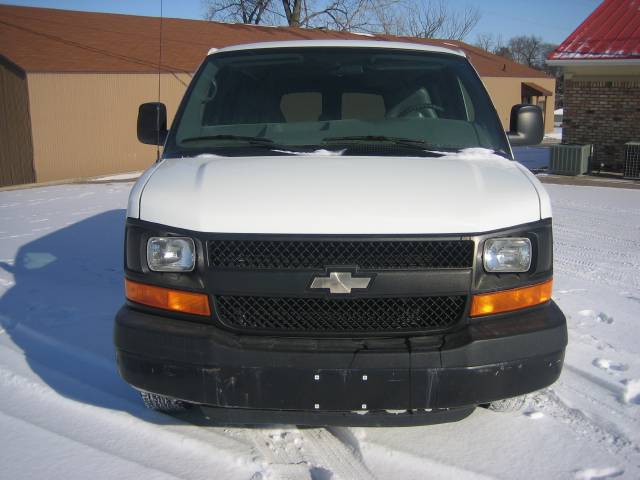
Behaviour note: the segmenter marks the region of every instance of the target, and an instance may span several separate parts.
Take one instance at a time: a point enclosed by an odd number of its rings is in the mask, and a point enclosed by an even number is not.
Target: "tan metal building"
[[[157,101],[160,76],[160,100],[166,104],[171,119],[190,79],[210,47],[274,40],[363,38],[351,33],[283,27],[267,27],[165,18],[162,22],[162,60],[158,76],[160,27],[159,18],[9,6],[0,6],[0,186],[102,175],[146,169],[155,159],[155,148],[138,142],[136,138],[137,107],[142,102]],[[372,39],[409,41],[462,48],[481,76],[495,104],[504,126],[508,126],[511,105],[525,101],[543,105],[547,131],[552,131],[555,79],[537,71],[460,42],[402,38],[380,35]]]

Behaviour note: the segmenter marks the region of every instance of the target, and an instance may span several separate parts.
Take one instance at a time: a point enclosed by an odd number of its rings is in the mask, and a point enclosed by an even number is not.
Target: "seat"
[[[431,103],[431,98],[427,90],[423,87],[411,93],[387,111],[386,118],[438,118],[436,108],[430,107]]]

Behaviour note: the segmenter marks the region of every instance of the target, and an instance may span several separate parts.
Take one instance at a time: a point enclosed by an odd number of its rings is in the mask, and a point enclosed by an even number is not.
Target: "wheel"
[[[514,397],[495,401],[488,404],[487,408],[492,411],[497,412],[515,412],[520,411],[524,408],[527,403],[528,399],[527,395],[522,395],[520,396]]]
[[[147,408],[158,411],[168,413],[184,412],[189,406],[187,403],[170,397],[148,392],[140,392],[144,404]]]

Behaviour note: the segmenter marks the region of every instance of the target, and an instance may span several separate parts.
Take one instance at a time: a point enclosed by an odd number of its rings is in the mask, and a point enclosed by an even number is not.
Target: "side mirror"
[[[162,103],[158,102],[142,103],[139,108],[137,122],[137,136],[139,141],[145,144],[156,145],[163,145],[167,135],[167,117],[166,106]]]
[[[510,118],[510,130],[507,132],[508,138],[512,146],[522,146],[539,144],[543,140],[544,134],[544,122],[541,108],[534,105],[520,104],[512,106]]]

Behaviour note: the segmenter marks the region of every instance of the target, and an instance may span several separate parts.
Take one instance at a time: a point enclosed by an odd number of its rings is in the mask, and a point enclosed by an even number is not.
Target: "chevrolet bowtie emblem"
[[[366,289],[369,285],[372,277],[352,277],[351,272],[330,272],[328,277],[315,277],[312,282],[310,288],[315,289],[328,289],[331,294],[347,294],[351,293],[352,289]]]

